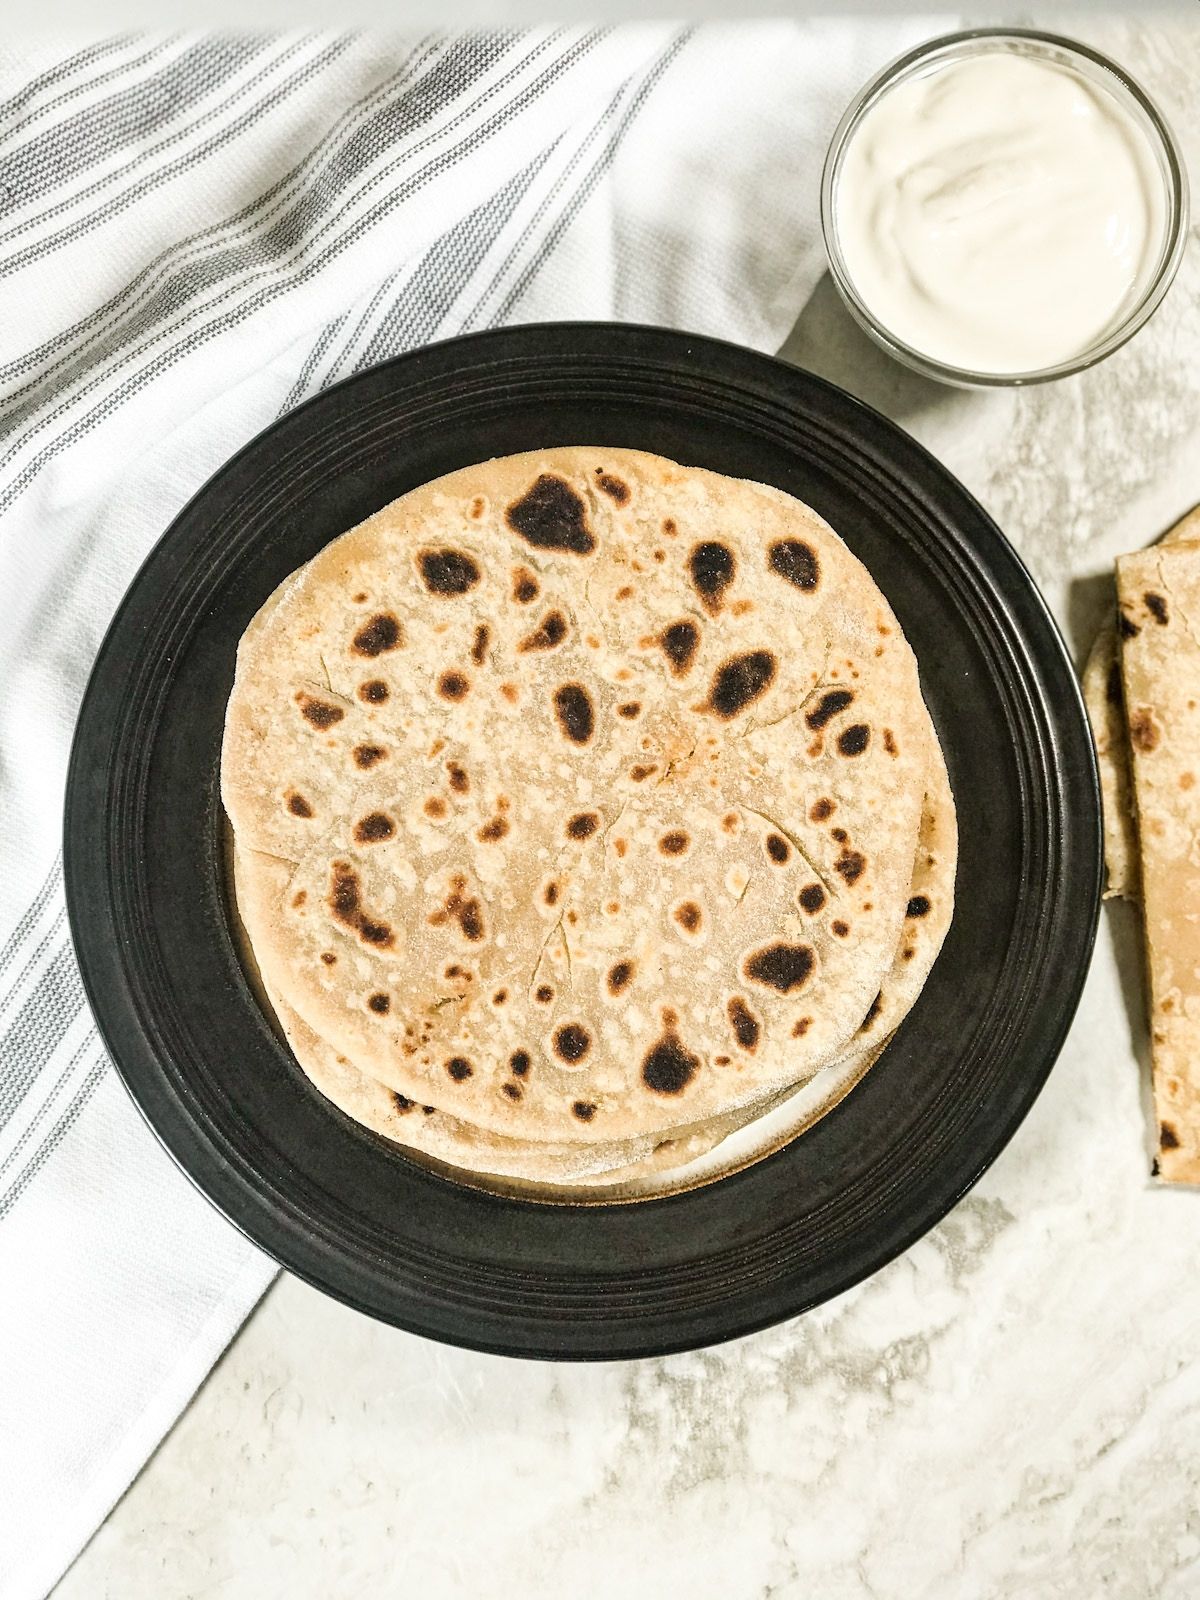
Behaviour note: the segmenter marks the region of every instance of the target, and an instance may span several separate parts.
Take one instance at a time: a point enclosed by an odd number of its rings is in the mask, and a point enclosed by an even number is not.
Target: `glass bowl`
[[[940,36],[917,47],[887,66],[860,91],[844,114],[832,138],[824,166],[821,187],[821,222],[831,275],[847,308],[870,337],[898,360],[930,378],[962,387],[1009,387],[1049,381],[1090,368],[1117,349],[1142,327],[1163,299],[1177,271],[1187,240],[1189,205],[1188,179],[1179,146],[1167,122],[1141,87],[1117,63],[1077,42],[1034,30],[981,28]],[[859,295],[845,263],[838,235],[837,192],[844,156],[865,114],[896,85],[928,71],[932,66],[976,57],[1001,50],[1057,65],[1076,73],[1085,83],[1109,93],[1145,135],[1163,185],[1163,225],[1158,256],[1140,294],[1119,321],[1083,350],[1056,365],[1023,372],[982,372],[949,365],[904,342],[882,323]]]

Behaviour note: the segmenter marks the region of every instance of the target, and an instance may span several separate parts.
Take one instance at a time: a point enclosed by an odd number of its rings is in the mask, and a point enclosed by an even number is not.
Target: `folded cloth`
[[[143,1463],[270,1280],[275,1267],[220,1217],[176,1170],[127,1100],[86,1009],[68,938],[58,854],[62,789],[73,721],[98,642],[138,564],[176,512],[222,460],[286,407],[357,368],[437,337],[504,322],[587,316],[663,323],[777,348],[823,268],[816,199],[823,151],[839,112],[866,74],[939,21],[565,28],[390,40],[314,35],[110,39],[67,51],[41,41],[0,51],[0,817],[0,1598],[43,1596]]]

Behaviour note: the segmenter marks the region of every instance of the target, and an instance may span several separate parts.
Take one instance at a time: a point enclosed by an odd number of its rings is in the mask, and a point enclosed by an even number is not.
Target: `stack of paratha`
[[[956,850],[954,806],[910,647],[868,572],[815,513],[780,491],[628,451],[571,447],[491,461],[418,488],[331,544],[270,596],[242,639],[222,754],[222,796],[234,833],[236,901],[263,988],[303,1071],[344,1112],[402,1145],[460,1171],[590,1193],[684,1182],[706,1152],[780,1143],[836,1101],[868,1067],[918,995],[950,923]]]

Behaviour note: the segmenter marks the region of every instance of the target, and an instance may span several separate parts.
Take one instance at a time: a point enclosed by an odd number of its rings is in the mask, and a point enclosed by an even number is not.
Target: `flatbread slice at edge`
[[[1123,638],[1121,654],[1140,848],[1144,930],[1149,978],[1149,1015],[1154,1097],[1158,1122],[1157,1174],[1169,1182],[1200,1183],[1200,543],[1179,543],[1168,549],[1149,549],[1120,558],[1116,569]]]
[[[1117,635],[1114,625],[1108,623],[1099,631],[1086,664],[1081,687],[1096,746],[1102,798],[1106,876],[1105,898],[1121,897],[1135,900],[1140,897],[1136,831]],[[1200,537],[1200,505],[1188,512],[1163,535],[1159,544],[1168,545]]]

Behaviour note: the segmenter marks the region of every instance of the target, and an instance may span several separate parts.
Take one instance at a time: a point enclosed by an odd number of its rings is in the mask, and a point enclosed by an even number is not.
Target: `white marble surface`
[[[806,1317],[716,1351],[593,1368],[525,1364],[441,1348],[375,1324],[282,1276],[161,1449],[55,1592],[57,1600],[256,1600],[375,1596],[688,1596],[690,1600],[1099,1600],[1191,1600],[1200,1582],[1200,1193],[1164,1191],[1148,1179],[1144,1032],[1135,921],[1122,907],[1105,911],[1089,987],[1062,1058],[1026,1124],[978,1187],[941,1226],[874,1279]],[[1194,233],[1179,282],[1154,322],[1125,350],[1089,375],[1026,393],[967,394],[935,387],[894,367],[855,331],[825,283],[786,346],[787,357],[834,377],[908,427],[966,481],[1020,547],[1080,654],[1103,599],[1099,578],[1116,552],[1147,542],[1200,497],[1200,255]],[[1184,135],[1196,179],[1200,13],[1181,23],[1072,18],[1073,30],[1114,51],[1144,77]]]

